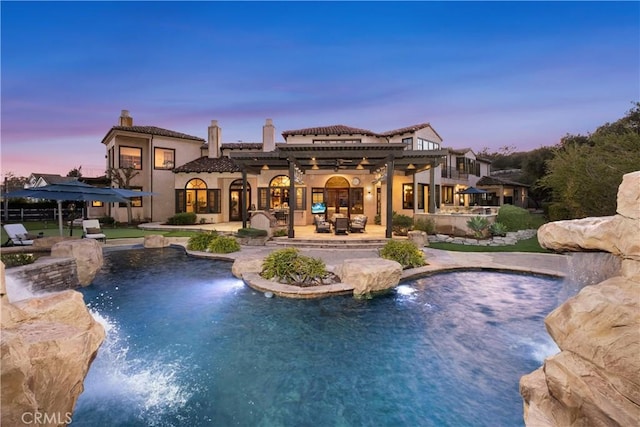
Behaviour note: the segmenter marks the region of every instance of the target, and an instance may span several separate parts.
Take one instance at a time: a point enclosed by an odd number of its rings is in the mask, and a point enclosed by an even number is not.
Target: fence
[[[2,210],[2,216],[3,222],[18,222],[41,221],[58,221],[58,208],[40,208],[36,209],[30,208],[10,208]],[[74,218],[80,218],[84,217],[83,209],[76,209],[74,212]],[[71,213],[67,208],[63,212],[63,220],[68,219]]]

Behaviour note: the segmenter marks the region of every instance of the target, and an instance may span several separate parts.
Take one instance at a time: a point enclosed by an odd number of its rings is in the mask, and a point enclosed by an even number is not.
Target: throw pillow
[[[101,229],[99,228],[94,228],[88,227],[86,232],[88,233],[86,234],[101,234]]]

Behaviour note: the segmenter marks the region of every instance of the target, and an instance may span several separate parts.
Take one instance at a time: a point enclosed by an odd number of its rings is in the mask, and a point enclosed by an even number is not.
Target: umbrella
[[[76,180],[67,182],[47,185],[40,187],[28,188],[7,193],[5,197],[9,198],[24,197],[53,200],[58,202],[60,236],[63,236],[62,213],[62,201],[100,201],[113,203],[118,202],[127,203],[129,198],[150,195],[154,193],[129,190],[98,187],[83,183]]]
[[[457,194],[481,194],[488,193],[488,191],[487,191],[470,186],[464,190],[457,192]]]

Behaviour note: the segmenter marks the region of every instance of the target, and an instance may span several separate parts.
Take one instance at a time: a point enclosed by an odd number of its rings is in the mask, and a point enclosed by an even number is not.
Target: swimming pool
[[[104,266],[92,285],[82,290],[89,307],[107,328],[107,337],[87,377],[73,417],[73,425],[281,426],[513,426],[522,425],[522,401],[518,391],[519,377],[538,368],[544,357],[558,351],[544,329],[543,318],[559,304],[560,279],[490,272],[460,272],[435,275],[405,282],[392,294],[372,300],[357,300],[349,296],[312,300],[268,299],[231,275],[229,262],[189,258],[182,250],[167,248],[106,252]]]

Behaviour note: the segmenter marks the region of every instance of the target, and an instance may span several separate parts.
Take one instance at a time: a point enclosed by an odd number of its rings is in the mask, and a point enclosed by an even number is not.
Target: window
[[[193,212],[202,214],[207,213],[221,213],[221,193],[220,189],[208,189],[206,184],[203,180],[195,178],[189,181],[186,185],[184,190],[176,190],[176,212]]]
[[[411,137],[407,138],[403,138],[402,140],[402,143],[410,147],[410,149],[413,145],[413,138]]]
[[[454,187],[452,186],[443,186],[442,189],[442,203],[445,204],[453,204],[454,202]]]
[[[413,209],[414,207],[414,185],[412,184],[403,184],[402,188],[403,200],[403,209]]]
[[[417,150],[436,150],[440,149],[440,144],[436,142],[421,138],[418,138],[417,145]]]
[[[142,201],[142,196],[138,197],[131,197],[129,198],[131,206],[132,207],[141,207],[143,206]],[[129,190],[136,191],[142,191],[142,187],[129,187]],[[121,203],[123,202],[119,203],[119,207],[126,207],[128,203]]]
[[[158,169],[165,170],[173,169],[175,165],[175,149],[169,149],[156,147],[154,150],[154,169]]]
[[[91,207],[102,207],[104,206],[104,202],[100,201],[92,201],[91,203]]]
[[[138,170],[142,170],[142,148],[129,147],[121,146],[119,149],[119,168],[132,168]]]

